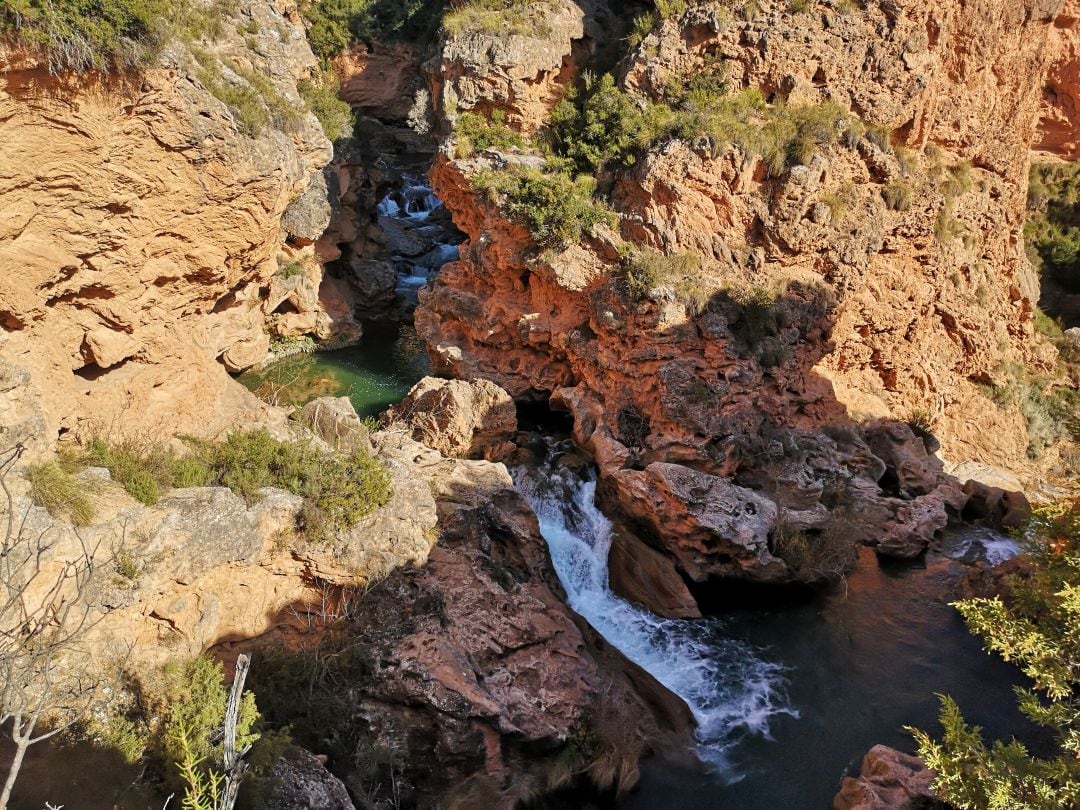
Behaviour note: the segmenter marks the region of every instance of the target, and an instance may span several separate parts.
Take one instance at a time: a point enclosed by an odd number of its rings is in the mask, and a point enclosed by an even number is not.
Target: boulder
[[[645,607],[653,613],[664,618],[697,618],[702,616],[694,599],[671,559],[652,548],[630,533],[616,528],[613,532],[613,537],[608,559],[609,584],[613,592]]]
[[[449,456],[497,461],[507,459],[514,450],[513,437],[517,429],[516,407],[509,394],[492,382],[485,380],[461,381],[426,377],[416,384],[403,401],[389,411],[388,418],[393,422],[399,422],[411,429],[414,439]]]
[[[331,446],[343,452],[363,451],[370,453],[372,449],[369,432],[357,414],[350,400],[346,397],[321,397],[308,403],[300,412],[300,421],[309,428],[321,439]]]
[[[350,272],[347,279],[354,294],[357,311],[363,313],[378,314],[393,304],[396,294],[398,275],[392,264],[382,260],[353,257],[349,263]]]
[[[833,802],[833,810],[945,810],[948,806],[935,797],[929,788],[935,775],[918,757],[912,756],[883,745],[876,745],[865,755],[858,778],[845,777],[840,790]]]
[[[267,810],[356,810],[343,783],[327,770],[322,759],[302,748],[294,746],[286,751],[270,771],[271,791],[265,806]]]
[[[964,519],[984,521],[992,525],[1004,527],[1016,527],[1024,524],[1030,515],[1031,505],[1023,490],[1023,485],[1014,474],[1006,470],[979,462],[965,461],[952,468],[950,472],[963,487],[967,500],[963,513]]]
[[[724,478],[703,473],[682,465],[657,462],[642,470],[622,470],[601,481],[604,496],[630,523],[641,527],[674,558],[680,571],[696,582],[703,582],[713,576],[731,576],[763,581],[779,581],[789,576],[787,566],[769,551],[768,538],[776,523],[778,509],[774,502],[757,492],[737,485]]]

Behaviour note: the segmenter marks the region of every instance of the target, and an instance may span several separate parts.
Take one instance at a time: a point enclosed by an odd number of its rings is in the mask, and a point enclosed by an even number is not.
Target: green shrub
[[[35,504],[43,507],[55,518],[68,520],[76,526],[88,525],[96,515],[92,499],[94,485],[90,482],[78,479],[55,460],[33,465],[28,468],[26,476],[30,483],[30,495]]]
[[[1029,565],[1026,574],[1010,576],[1007,585],[1012,597],[1007,603],[999,597],[970,599],[954,603],[971,631],[982,639],[986,649],[1017,665],[1030,680],[1031,687],[1016,687],[1018,707],[1034,724],[1049,729],[1053,747],[1048,758],[1035,757],[1016,739],[986,744],[979,728],[968,726],[956,702],[943,696],[940,720],[944,733],[938,740],[921,730],[908,728],[917,741],[920,755],[934,772],[933,792],[960,810],[981,810],[998,807],[1020,810],[1052,810],[1075,807],[1080,800],[1080,674],[1080,554],[1080,499],[1056,506],[1037,510],[1028,531],[1023,533]]]
[[[732,331],[747,347],[758,350],[766,340],[776,335],[778,328],[776,316],[778,297],[774,291],[764,285],[753,285],[745,287],[728,288],[726,292],[730,300],[737,304],[740,310],[739,318],[732,326]]]
[[[677,290],[679,284],[697,275],[700,270],[700,259],[695,255],[687,253],[667,255],[651,249],[638,249],[627,254],[623,259],[624,277],[627,292],[633,300],[643,300],[654,289],[663,284],[670,284]]]
[[[1080,166],[1074,163],[1064,164],[1035,164],[1031,170],[1028,195],[1029,217],[1025,229],[1025,235],[1033,261],[1044,273],[1071,292],[1080,292]]]
[[[110,444],[100,437],[95,437],[87,444],[85,459],[90,464],[108,468],[114,481],[120,484],[137,500],[147,505],[156,504],[164,492],[172,488],[208,485],[211,481],[211,471],[201,459],[193,456],[182,456],[156,443],[142,443],[131,440],[126,440],[116,444]]]
[[[489,118],[474,112],[467,112],[460,115],[455,123],[454,130],[456,154],[457,158],[466,158],[476,153],[491,149],[505,152],[526,148],[526,142],[521,134],[511,129],[506,123],[506,115],[504,110],[493,110]]]
[[[280,279],[287,280],[305,275],[305,266],[301,261],[293,260],[289,260],[280,264],[277,274]]]
[[[630,47],[633,48],[640,44],[652,31],[655,24],[654,16],[649,13],[636,16],[632,23],[627,39]]]
[[[550,30],[544,17],[545,6],[551,6],[551,0],[461,0],[452,4],[453,8],[446,12],[442,20],[444,31],[456,37],[475,32],[507,34],[544,35]]]
[[[894,181],[886,185],[882,190],[882,196],[888,208],[894,211],[906,211],[910,209],[913,199],[913,193],[910,185],[901,181]]]
[[[27,45],[44,53],[50,72],[140,68],[151,62],[168,42],[177,38],[187,39],[214,38],[220,34],[226,17],[236,12],[236,0],[218,0],[208,3],[191,0],[172,2],[165,0],[5,0],[0,6],[0,30],[12,33]]]
[[[609,164],[632,165],[642,147],[647,147],[656,135],[645,114],[630,95],[618,88],[609,73],[597,79],[587,75],[582,89],[572,88],[554,109],[549,120],[548,134],[551,147],[559,155],[570,160],[579,172],[592,173]]]
[[[334,141],[351,133],[354,125],[354,116],[350,105],[339,96],[339,84],[336,74],[330,70],[320,70],[311,79],[303,81],[298,84],[299,93],[310,111],[316,115],[327,137]]]
[[[552,248],[563,248],[578,242],[597,225],[604,224],[614,227],[617,223],[617,216],[607,205],[595,198],[596,183],[591,177],[583,176],[573,177],[565,171],[545,171],[514,166],[500,171],[487,170],[477,173],[473,179],[474,187],[494,202],[501,201],[510,215],[525,225],[538,243]]]
[[[245,433],[233,433],[222,443],[199,445],[199,453],[211,471],[214,482],[227,487],[250,501],[257,499],[259,490],[265,487],[276,487],[304,497],[307,501],[303,515],[305,535],[313,542],[329,541],[340,531],[347,529],[388,502],[392,494],[390,474],[382,463],[361,450],[346,456],[324,454],[312,445],[301,442],[286,442],[275,439],[264,429]]]
[[[308,24],[308,41],[316,55],[327,61],[357,42],[375,43],[401,39],[421,41],[430,39],[441,19],[445,4],[444,0],[318,0],[302,4],[301,12]]]
[[[191,793],[195,776],[212,781],[216,773],[214,764],[223,762],[223,730],[228,699],[222,665],[208,655],[203,655],[187,663],[167,665],[164,672],[164,694],[159,697],[163,704],[163,753],[166,763],[181,772],[171,771],[170,777],[180,776],[185,789]],[[253,730],[259,716],[254,696],[250,691],[245,691],[240,703],[236,734],[237,751],[243,751],[260,737]]]

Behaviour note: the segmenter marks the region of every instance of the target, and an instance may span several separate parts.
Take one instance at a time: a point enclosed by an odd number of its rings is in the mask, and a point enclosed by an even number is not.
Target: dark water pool
[[[984,652],[949,603],[954,597],[954,585],[968,567],[953,559],[967,547],[1000,542],[974,528],[952,532],[922,563],[881,563],[866,549],[845,587],[800,605],[779,608],[727,611],[723,618],[731,635],[758,648],[763,656],[786,667],[788,704],[799,716],[777,715],[770,720],[770,738],[748,736],[731,752],[739,779],[731,784],[704,772],[659,762],[646,763],[640,788],[622,806],[628,810],[674,810],[678,808],[729,808],[733,810],[828,809],[844,775],[856,771],[863,755],[876,742],[913,752],[912,738],[903,729],[906,724],[937,731],[938,693],[955,696],[970,721],[981,725],[990,737],[1017,735],[1039,744],[1038,734],[1016,710],[1012,687],[1021,680],[1017,669]]]

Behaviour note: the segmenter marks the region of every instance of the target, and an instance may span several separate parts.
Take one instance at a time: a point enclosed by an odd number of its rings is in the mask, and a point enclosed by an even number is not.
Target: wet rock
[[[426,377],[414,386],[406,397],[387,414],[390,422],[400,422],[412,430],[413,438],[449,456],[465,458],[482,458],[493,461],[507,459],[514,451],[513,437],[517,429],[516,407],[509,394],[488,380],[461,381]]]
[[[980,520],[994,526],[1013,528],[1024,525],[1031,513],[1031,505],[1018,478],[1010,472],[990,465],[968,461],[955,466],[950,472],[961,483],[968,498],[963,510],[963,517],[968,520]]]
[[[323,761],[306,750],[298,747],[292,747],[279,759],[270,772],[271,785],[270,794],[265,806],[266,810],[356,810],[343,783],[327,770]]]
[[[509,785],[542,793],[559,767],[569,766],[618,792],[629,788],[637,778],[637,760],[646,749],[687,730],[688,715],[683,704],[598,638],[567,606],[535,517],[501,464],[448,459],[399,433],[382,432],[374,437],[381,456],[409,458],[437,499],[441,536],[423,569],[399,569],[365,592],[360,611],[354,611],[347,628],[350,655],[362,662],[367,675],[347,684],[341,721],[372,755],[364,764],[368,783],[395,784],[404,806],[429,806],[458,797],[466,807],[482,806]],[[348,774],[345,783],[360,786],[360,774]]]
[[[300,412],[300,421],[330,446],[344,452],[363,451],[371,453],[372,448],[369,431],[357,414],[350,400],[346,397],[321,397],[308,403]]]
[[[349,263],[350,274],[346,278],[353,290],[356,309],[360,315],[381,313],[394,304],[398,277],[393,265],[388,261],[353,257]]]
[[[615,528],[613,532],[612,543],[608,558],[609,584],[613,592],[646,608],[656,615],[667,618],[699,618],[701,614],[695,601],[681,577],[672,559],[651,548],[638,538],[627,532]]]
[[[948,806],[933,795],[930,788],[934,775],[918,757],[909,755],[883,745],[876,745],[865,755],[858,778],[847,777],[843,780],[841,790],[833,800],[833,810],[947,810]]]
[[[761,581],[774,581],[787,575],[787,566],[770,552],[767,539],[777,519],[777,507],[769,498],[717,476],[709,475],[677,464],[653,463],[643,471],[625,470],[613,475],[602,484],[607,500],[633,523],[642,527],[675,559],[680,570],[694,581],[701,582],[711,577],[740,576]]]

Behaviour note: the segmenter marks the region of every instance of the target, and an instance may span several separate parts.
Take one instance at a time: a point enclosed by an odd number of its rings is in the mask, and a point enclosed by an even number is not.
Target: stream
[[[741,810],[828,808],[843,776],[857,772],[862,756],[875,742],[913,751],[906,725],[937,731],[938,693],[955,696],[968,718],[993,737],[1017,736],[1038,743],[1038,734],[1016,710],[1012,689],[1019,677],[1015,668],[984,652],[950,605],[955,584],[975,561],[1002,561],[1018,551],[1014,541],[977,526],[949,529],[922,561],[880,562],[869,548],[861,551],[858,566],[843,585],[796,600],[745,607],[705,606],[714,615],[698,620],[664,620],[612,593],[606,580],[611,524],[594,503],[595,480],[560,465],[560,456],[570,443],[549,439],[549,455],[537,465],[513,470],[516,485],[536,512],[571,607],[612,644],[686,702],[697,721],[698,766],[656,760],[643,763],[640,787],[618,806],[624,810],[678,810],[689,807]],[[295,401],[322,395],[350,395],[361,414],[372,415],[400,396],[427,370],[423,350],[409,326],[382,327],[393,351],[371,336],[360,347],[287,359],[277,365],[302,363],[302,375],[291,365]]]
[[[1016,709],[1012,689],[1019,678],[1017,670],[984,652],[950,605],[956,582],[973,562],[1003,560],[1018,550],[1010,539],[973,526],[949,530],[920,562],[880,563],[872,551],[862,549],[857,568],[841,586],[781,602],[760,599],[750,606],[736,595],[702,608],[712,615],[696,620],[664,620],[613,593],[608,586],[607,560],[612,525],[596,505],[594,475],[574,472],[560,464],[569,440],[548,438],[548,455],[538,463],[512,471],[517,486],[536,513],[570,605],[615,647],[685,701],[696,720],[697,765],[659,760],[643,763],[641,785],[619,805],[624,810],[675,810],[688,807],[738,810],[828,808],[843,776],[857,772],[862,757],[875,742],[913,751],[908,725],[937,731],[938,693],[955,696],[969,720],[994,737],[1039,738]],[[375,416],[404,395],[429,369],[425,349],[409,323],[367,322],[361,346],[291,357],[239,377],[253,391],[270,384],[282,403],[298,405],[318,396],[350,396],[360,416]],[[422,255],[394,254],[399,296],[411,300],[444,262],[456,258],[458,248],[428,231],[427,217],[441,205],[424,184],[411,181],[379,203],[379,222],[388,233],[421,230],[436,246]]]

